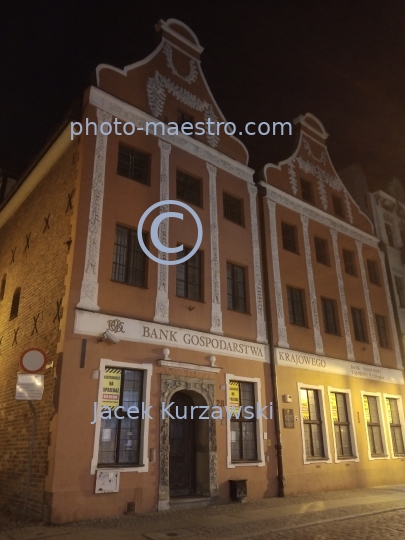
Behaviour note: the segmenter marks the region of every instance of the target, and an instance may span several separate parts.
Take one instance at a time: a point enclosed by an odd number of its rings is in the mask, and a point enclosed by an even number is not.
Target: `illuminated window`
[[[323,431],[323,427],[320,410],[320,392],[317,390],[301,388],[300,391],[300,399],[301,411],[304,428],[304,438],[306,459],[308,460],[326,457],[324,448]]]
[[[381,424],[378,404],[376,396],[364,395],[363,398],[363,403],[367,427],[368,439],[369,440],[370,452],[372,456],[380,456],[385,455],[382,434]]]
[[[405,450],[402,429],[401,420],[400,420],[398,404],[399,400],[396,398],[386,398],[386,406],[388,415],[391,437],[394,455],[405,455]]]
[[[257,444],[256,425],[257,421],[255,417],[255,392],[254,383],[237,381],[229,381],[229,406],[231,411],[234,411],[230,420],[231,450],[231,462],[250,461],[257,461],[258,457]],[[246,411],[246,407],[252,408]]]
[[[347,396],[345,393],[335,392],[330,392],[330,398],[332,415],[332,419],[334,426],[337,457],[344,458],[353,456],[348,409]]]

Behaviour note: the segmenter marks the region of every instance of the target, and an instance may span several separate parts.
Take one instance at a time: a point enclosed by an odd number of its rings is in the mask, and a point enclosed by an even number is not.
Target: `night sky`
[[[383,187],[394,175],[405,181],[405,1],[301,0],[236,0],[130,1],[122,0],[40,1],[2,0],[0,11],[0,96],[0,165],[15,175],[21,174],[38,153],[73,101],[81,96],[91,80],[91,74],[99,63],[108,63],[121,68],[143,58],[155,48],[157,38],[153,25],[160,19],[177,18],[189,25],[205,49],[202,56],[202,67],[213,94],[228,121],[241,125],[249,121],[291,121],[299,115],[311,112],[320,118],[329,134],[328,144],[331,156],[337,170],[356,162],[362,166],[370,180],[370,188]],[[287,158],[294,149],[294,137],[257,136],[242,138],[250,153],[250,166],[260,168],[265,164]]]

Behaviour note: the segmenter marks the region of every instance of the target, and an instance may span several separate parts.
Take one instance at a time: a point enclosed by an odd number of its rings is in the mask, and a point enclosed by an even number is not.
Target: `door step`
[[[197,496],[193,497],[176,497],[170,499],[170,510],[185,509],[189,509],[210,506],[212,500],[208,497],[202,497]]]

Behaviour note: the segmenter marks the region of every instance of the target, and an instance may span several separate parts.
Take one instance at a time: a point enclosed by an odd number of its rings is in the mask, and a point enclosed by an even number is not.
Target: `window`
[[[386,222],[385,221],[385,225],[386,235],[387,233],[388,244],[392,247],[394,247],[394,238],[393,234],[392,225]]]
[[[376,396],[364,395],[363,398],[363,403],[366,422],[367,426],[368,440],[369,440],[370,452],[372,456],[380,456],[385,454],[384,450],[378,405]]]
[[[20,299],[21,289],[22,288],[16,288],[13,295],[9,319],[11,320],[17,317],[18,316]]]
[[[4,274],[1,282],[0,291],[0,301],[4,299],[6,283],[6,274]]]
[[[231,462],[248,461],[258,461],[256,428],[255,407],[255,394],[254,383],[235,381],[229,381],[229,402],[230,410],[234,411],[230,420],[231,450]],[[252,407],[252,409],[246,411],[246,407]]]
[[[405,289],[404,282],[403,278],[399,277],[400,276],[395,276],[395,282],[398,296],[399,300],[399,304],[401,308],[405,308]]]
[[[184,201],[197,206],[202,207],[201,186],[201,180],[179,171],[177,171],[176,184],[176,194],[177,198]]]
[[[326,333],[337,335],[340,335],[339,324],[338,320],[337,313],[336,301],[331,299],[321,298],[322,307],[324,324],[324,329]]]
[[[149,184],[150,176],[150,155],[135,149],[126,146],[120,143],[119,146],[118,160],[117,173],[122,176],[138,181],[144,184]]]
[[[380,280],[377,262],[372,260],[367,260],[367,264],[370,283],[377,285],[381,285]]]
[[[389,344],[387,328],[387,321],[386,317],[376,314],[375,317],[376,318],[377,332],[378,334],[380,347],[385,348],[389,348]]]
[[[343,218],[344,217],[343,206],[341,198],[332,195],[332,200],[334,212],[335,215],[341,218]]]
[[[320,410],[319,397],[319,390],[300,388],[300,399],[302,419],[303,419],[304,432],[305,452],[307,460],[315,459],[325,457],[323,438],[323,429]]]
[[[400,401],[396,398],[390,398],[386,397],[386,406],[387,410],[390,429],[392,443],[394,455],[405,455],[405,450],[401,422],[399,414],[398,401]]]
[[[302,326],[306,326],[306,312],[305,307],[304,292],[303,290],[287,286],[287,294],[289,313],[289,319],[290,323],[295,325]]]
[[[348,274],[357,277],[357,272],[355,260],[355,256],[354,252],[349,250],[343,249],[343,256],[345,271]]]
[[[283,249],[296,253],[298,253],[297,230],[295,226],[284,223],[282,223],[282,237]]]
[[[144,371],[109,367],[105,367],[104,374],[102,401],[103,405],[111,407],[112,412],[117,406],[121,407],[117,415],[124,418],[118,419],[113,412],[110,419],[102,418],[101,420],[98,457],[98,466],[132,466],[141,464],[141,442],[142,414],[137,413],[142,410],[143,384]]]
[[[364,310],[356,308],[351,308],[353,323],[355,338],[355,340],[363,342],[368,342],[368,339],[365,326]]]
[[[136,231],[121,226],[117,226],[115,240],[112,273],[112,280],[115,281],[139,287],[146,287],[147,275],[147,257],[140,247],[138,240]],[[142,234],[145,243],[146,245],[146,235]]]
[[[231,263],[227,263],[227,289],[228,309],[243,313],[247,312],[245,277],[245,270],[244,268]]]
[[[177,296],[190,299],[190,300],[201,301],[202,299],[202,263],[203,257],[201,251],[197,251],[193,257],[182,263],[177,265],[176,292]],[[185,247],[181,254],[178,254],[178,258],[183,258],[192,250]]]
[[[192,115],[189,115],[181,111],[178,111],[177,118],[178,116],[178,120],[177,122],[180,129],[185,122],[190,123],[194,126],[195,123],[194,118]]]
[[[224,217],[229,220],[237,224],[242,225],[244,224],[243,206],[243,201],[228,194],[224,192],[223,197],[223,205]]]
[[[307,202],[314,204],[314,198],[312,186],[311,182],[301,179],[300,181],[301,187],[301,191],[302,199]]]
[[[315,243],[315,247],[316,257],[317,262],[328,266],[330,265],[329,256],[328,244],[327,240],[316,237],[314,239]]]
[[[336,453],[339,458],[343,458],[352,457],[353,455],[351,439],[350,426],[347,403],[347,397],[345,393],[335,392],[331,392],[330,397],[332,416],[332,420],[334,425],[334,429],[336,446]]]

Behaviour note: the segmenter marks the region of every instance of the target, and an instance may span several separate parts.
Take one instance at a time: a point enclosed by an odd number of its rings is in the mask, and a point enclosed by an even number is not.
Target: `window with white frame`
[[[322,396],[320,390],[302,387],[299,391],[300,393],[300,403],[304,434],[305,455],[307,460],[314,460],[327,457],[325,446],[324,427],[321,411],[322,403]]]
[[[368,437],[369,447],[371,457],[385,457],[386,453],[384,445],[382,421],[379,400],[379,396],[364,394],[363,397],[363,405]]]
[[[330,402],[332,418],[334,428],[334,432],[336,449],[336,456],[341,459],[353,457],[354,453],[353,449],[354,447],[352,439],[351,426],[351,416],[349,408],[348,394],[344,392],[332,391],[330,393]]]
[[[403,428],[401,420],[400,411],[400,402],[399,398],[393,397],[386,397],[385,399],[387,412],[391,438],[393,452],[395,456],[401,456],[405,455],[405,449],[403,435]]]

